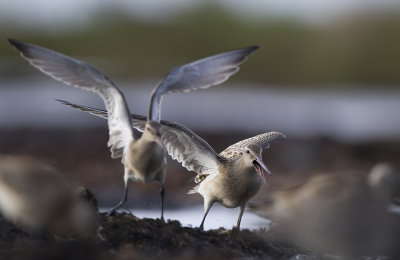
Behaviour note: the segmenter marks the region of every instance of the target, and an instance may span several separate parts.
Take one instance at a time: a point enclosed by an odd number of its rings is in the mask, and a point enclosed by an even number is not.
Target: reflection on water
[[[206,219],[204,226],[205,230],[212,229],[217,229],[221,227],[228,229],[230,229],[236,225],[239,209],[228,209],[216,204],[210,211]],[[203,207],[199,206],[197,207],[189,207],[177,209],[166,209],[164,213],[165,220],[179,220],[183,226],[199,227],[203,216]],[[268,228],[271,222],[252,213],[246,211],[243,216],[241,223],[241,228],[252,229],[256,229],[266,227]],[[132,209],[132,214],[140,218],[160,218],[160,209],[136,209]],[[100,209],[101,212],[108,210],[106,209]]]
[[[222,131],[226,129],[245,132],[263,132],[273,130],[281,131],[289,136],[294,137],[327,136],[347,141],[362,141],[374,139],[380,140],[385,139],[400,138],[400,92],[324,92],[277,90],[272,90],[267,87],[252,88],[245,85],[234,88],[228,84],[203,91],[181,94],[168,95],[164,99],[162,115],[164,119],[182,123],[197,131]],[[96,125],[106,125],[103,119],[95,119],[83,113],[62,105],[53,99],[63,99],[80,104],[104,108],[101,99],[92,93],[69,87],[54,81],[49,81],[17,82],[0,82],[0,125],[11,127],[84,127]],[[134,82],[130,84],[122,84],[122,88],[133,113],[146,114],[149,101],[149,96],[155,82],[149,83]]]

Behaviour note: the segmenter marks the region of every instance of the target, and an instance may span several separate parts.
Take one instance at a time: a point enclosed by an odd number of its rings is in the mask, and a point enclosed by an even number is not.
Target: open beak
[[[265,176],[264,171],[270,175],[272,175],[270,171],[264,163],[258,158],[256,158],[253,162],[253,164],[256,170],[260,176],[263,182],[266,186],[267,188],[269,187],[266,180]]]

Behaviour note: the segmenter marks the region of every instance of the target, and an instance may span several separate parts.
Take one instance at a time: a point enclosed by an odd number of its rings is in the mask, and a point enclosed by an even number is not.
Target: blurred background
[[[12,38],[47,47],[85,61],[102,71],[121,87],[125,94],[132,113],[145,114],[149,103],[149,95],[152,89],[172,67],[214,54],[252,45],[260,45],[261,49],[252,55],[237,74],[224,84],[207,90],[166,96],[163,103],[162,119],[183,123],[205,139],[218,152],[237,141],[268,131],[281,131],[287,135],[287,140],[273,145],[264,154],[264,160],[274,174],[268,180],[272,190],[287,188],[303,182],[313,175],[321,173],[335,173],[348,170],[367,171],[377,162],[387,161],[399,168],[400,139],[400,1],[391,0],[372,1],[356,0],[321,1],[311,0],[292,1],[288,0],[249,1],[227,0],[190,1],[182,0],[115,1],[107,0],[86,1],[72,0],[0,1],[0,155],[27,155],[46,160],[54,165],[81,185],[85,185],[95,193],[101,207],[106,208],[117,202],[122,194],[123,182],[123,168],[119,160],[113,160],[107,147],[108,133],[106,121],[59,104],[55,99],[64,99],[74,103],[103,108],[102,100],[94,94],[58,83],[31,67],[11,47],[5,39]],[[181,206],[198,206],[198,223],[201,219],[202,198],[198,195],[185,195],[193,186],[194,173],[188,172],[173,161],[169,160],[166,184],[168,210]],[[158,183],[144,185],[132,182],[128,202],[133,209],[150,209],[159,207]],[[229,216],[221,221],[232,227],[236,220],[236,210],[226,210]],[[263,188],[258,195],[261,200],[268,192]]]

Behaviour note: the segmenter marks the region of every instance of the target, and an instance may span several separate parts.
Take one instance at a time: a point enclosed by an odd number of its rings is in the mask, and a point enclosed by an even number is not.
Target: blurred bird
[[[400,217],[387,211],[392,200],[400,190],[400,175],[387,164],[379,164],[373,168],[368,175],[355,172],[332,174],[321,174],[313,177],[305,183],[287,190],[272,192],[270,200],[257,204],[250,204],[250,209],[259,215],[279,223],[278,230],[301,243],[305,247],[320,253],[328,253],[354,255],[379,254],[389,254],[396,253],[400,229]]]
[[[124,166],[124,180],[125,188],[121,201],[111,209],[109,215],[113,213],[126,202],[127,198],[129,180],[145,183],[156,181],[161,182],[161,219],[163,219],[164,199],[164,189],[166,157],[160,141],[160,107],[163,94],[178,92],[188,92],[193,90],[206,88],[222,83],[239,70],[239,65],[245,61],[247,56],[259,48],[255,46],[215,55],[173,68],[153,90],[151,96],[148,117],[145,126],[141,131],[131,127],[131,121],[129,109],[122,91],[107,77],[95,68],[83,62],[54,51],[41,47],[12,40],[8,40],[31,65],[37,68],[44,73],[57,80],[79,88],[97,93],[105,103],[108,114],[109,139],[108,144],[111,148],[112,158],[121,158]]]
[[[237,228],[239,229],[242,216],[246,206],[247,201],[255,195],[258,191],[263,181],[267,187],[264,171],[271,175],[269,170],[262,160],[262,153],[263,149],[268,148],[271,143],[285,139],[285,135],[278,132],[272,132],[261,134],[251,138],[246,139],[228,147],[218,155],[207,142],[183,125],[167,121],[161,120],[161,125],[159,129],[163,145],[170,156],[179,162],[189,171],[194,171],[198,174],[195,181],[200,184],[188,193],[199,193],[203,196],[205,213],[200,226],[203,230],[205,219],[210,209],[214,203],[218,203],[226,207],[231,208],[240,207],[239,216],[237,222]],[[58,100],[62,103],[103,118],[108,118],[107,112],[103,110],[74,104],[66,101]],[[139,115],[131,115],[132,126],[142,131],[144,129],[147,118]]]
[[[0,158],[0,210],[2,215],[8,220],[30,232],[36,233],[49,232],[58,236],[67,236],[73,234],[77,234],[87,237],[95,237],[98,224],[97,212],[89,202],[78,198],[78,190],[50,165],[38,161],[38,160],[26,157],[6,156]]]

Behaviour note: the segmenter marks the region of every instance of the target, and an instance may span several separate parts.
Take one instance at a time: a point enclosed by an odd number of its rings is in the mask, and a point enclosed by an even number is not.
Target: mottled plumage
[[[270,172],[266,166],[262,161],[262,150],[268,147],[271,143],[285,139],[285,135],[278,132],[265,133],[242,141],[230,146],[218,155],[209,144],[189,129],[183,125],[167,121],[162,120],[160,130],[162,143],[170,156],[181,163],[184,167],[190,171],[194,171],[198,174],[195,181],[200,184],[188,193],[199,193],[204,197],[205,213],[201,226],[202,228],[206,216],[213,203],[217,202],[226,207],[232,208],[240,206],[240,211],[237,226],[240,227],[240,223],[247,201],[257,193],[262,183],[266,183],[263,171]],[[103,110],[73,104],[65,101],[61,101],[62,103],[103,118],[107,118],[107,112]],[[138,115],[131,115],[132,119],[132,125],[139,130],[143,130],[146,117]]]

